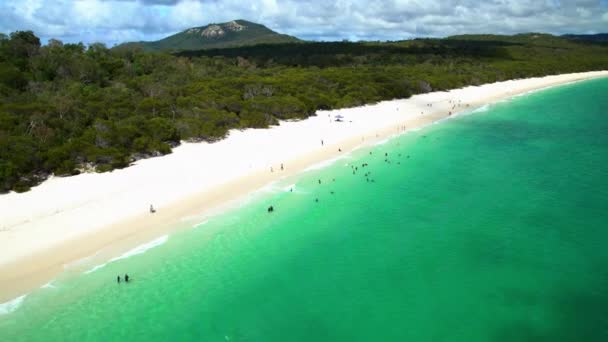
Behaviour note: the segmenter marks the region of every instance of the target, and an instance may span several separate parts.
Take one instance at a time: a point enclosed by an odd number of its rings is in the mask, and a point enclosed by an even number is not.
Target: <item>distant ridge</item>
[[[597,42],[608,43],[608,33],[602,33],[598,34],[580,35],[572,34],[568,34],[561,36],[567,39],[579,41],[593,42]]]
[[[473,41],[477,41],[484,42],[489,44],[493,43],[508,44],[518,44],[542,46],[553,46],[565,48],[576,48],[583,44],[600,45],[604,46],[608,45],[608,33],[585,35],[566,34],[562,35],[554,35],[546,33],[533,33],[523,33],[512,35],[480,34],[467,34],[447,37],[448,40]]]
[[[229,22],[190,28],[176,34],[157,41],[145,42],[134,42],[121,44],[119,47],[135,46],[140,46],[145,50],[149,51],[170,50],[174,51],[179,50],[194,50],[220,48],[235,47],[262,44],[271,44],[280,43],[301,42],[298,38],[273,31],[263,25],[243,20],[235,20]]]
[[[505,42],[510,43],[529,43],[538,44],[555,43],[564,42],[566,38],[546,33],[529,32],[531,33],[523,33],[511,35],[487,34],[466,34],[447,37],[447,39],[457,40],[480,41]]]

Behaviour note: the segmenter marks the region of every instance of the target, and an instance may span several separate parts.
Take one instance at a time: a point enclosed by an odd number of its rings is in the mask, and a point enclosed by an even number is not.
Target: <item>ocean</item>
[[[362,148],[328,166],[315,169],[277,183],[254,195],[243,205],[210,218],[200,224],[157,239],[103,265],[94,265],[86,272],[69,270],[47,285],[19,299],[0,306],[0,341],[472,341],[608,341],[608,88],[607,78],[550,88],[510,99],[396,137],[380,145]],[[130,275],[130,283],[116,283],[116,276]]]

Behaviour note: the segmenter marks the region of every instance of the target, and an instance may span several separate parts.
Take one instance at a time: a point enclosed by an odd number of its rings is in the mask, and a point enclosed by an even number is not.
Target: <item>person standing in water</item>
[[[128,274],[125,274],[125,282],[129,282],[129,278]]]
[[[120,283],[121,279],[120,276],[117,276],[117,283]]]

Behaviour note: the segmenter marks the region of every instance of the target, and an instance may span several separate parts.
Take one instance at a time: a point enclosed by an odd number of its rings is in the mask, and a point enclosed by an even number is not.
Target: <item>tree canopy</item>
[[[160,52],[147,52],[129,45],[110,49],[102,44],[66,44],[52,39],[44,47],[31,31],[20,31],[0,36],[0,191],[25,191],[52,175],[73,175],[88,169],[102,172],[125,167],[137,159],[167,154],[182,141],[214,141],[224,138],[230,129],[261,128],[276,124],[279,120],[302,119],[313,115],[317,110],[349,107],[408,96],[432,90],[444,90],[510,79],[608,68],[608,47],[604,45],[581,44],[557,37],[544,35],[496,36],[463,36],[446,39],[424,39],[398,42],[332,43],[308,43],[265,45],[226,49],[182,52],[174,55]]]

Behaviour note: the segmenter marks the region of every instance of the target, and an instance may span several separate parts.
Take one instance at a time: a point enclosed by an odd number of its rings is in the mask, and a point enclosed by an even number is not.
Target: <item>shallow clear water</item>
[[[14,311],[0,316],[0,341],[111,341],[116,340],[309,341],[608,341],[608,136],[608,78],[554,88],[502,102],[472,114],[460,116],[399,137],[373,148],[363,149],[325,169],[310,171],[261,194],[243,207],[214,218],[196,228],[172,235],[165,243],[140,254],[114,261],[88,274],[62,276],[50,286],[28,295]],[[116,285],[116,275],[128,272],[134,281]],[[295,182],[295,190],[289,193],[283,187]],[[273,214],[265,212],[268,205],[276,207]],[[351,163],[359,167],[353,176]]]

